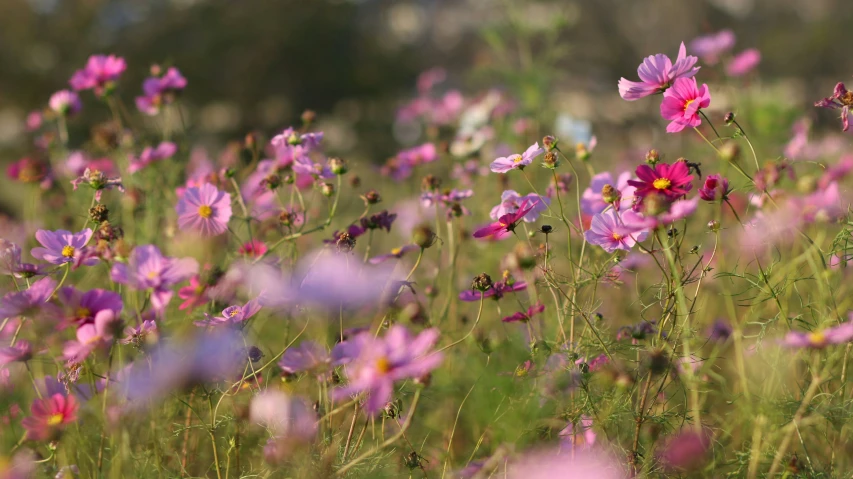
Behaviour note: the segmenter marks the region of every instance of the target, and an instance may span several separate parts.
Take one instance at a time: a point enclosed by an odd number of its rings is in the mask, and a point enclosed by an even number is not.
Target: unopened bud
[[[727,126],[732,124],[735,120],[735,114],[732,112],[727,112],[724,117],[724,121]]]
[[[643,212],[648,216],[656,216],[666,212],[669,210],[670,204],[665,195],[661,194],[650,194],[643,199]]]
[[[602,188],[601,192],[603,201],[608,204],[614,204],[619,200],[621,195],[619,191],[609,184],[605,184]]]
[[[728,162],[733,162],[738,160],[740,153],[740,148],[736,143],[732,142],[727,142],[722,145],[719,149],[719,155],[722,160]]]
[[[348,170],[347,166],[345,161],[337,157],[333,157],[328,160],[329,167],[332,172],[336,175],[341,175],[345,174]]]
[[[559,166],[559,158],[557,154],[553,151],[548,151],[544,156],[542,166],[550,169],[554,169]]]
[[[329,197],[333,196],[335,192],[335,188],[334,184],[328,183],[322,183],[321,186],[321,192],[324,196]]]
[[[313,123],[316,119],[316,114],[314,111],[310,110],[306,110],[301,114],[301,119],[304,125],[308,126]]]
[[[264,178],[261,182],[261,186],[262,186],[271,191],[278,189],[282,184],[282,179],[279,175],[275,174],[270,174]]]
[[[422,191],[429,192],[433,192],[438,190],[440,186],[441,181],[432,174],[428,174],[422,178],[421,187]]]
[[[491,277],[486,273],[482,273],[482,274],[475,276],[472,281],[472,289],[477,291],[484,292],[491,288],[493,284]]]
[[[542,141],[543,145],[544,148],[550,151],[557,147],[558,143],[558,139],[551,135],[546,135],[548,136],[543,137]]]
[[[150,72],[151,76],[158,77],[162,76],[162,68],[160,65],[156,64],[152,64],[150,68]]]
[[[361,181],[359,177],[357,176],[351,176],[349,180],[349,183],[351,187],[356,188],[360,186],[361,185]]]
[[[660,160],[660,154],[656,149],[652,149],[647,152],[645,159],[646,163],[652,166],[656,165]]]
[[[102,204],[99,204],[89,209],[89,218],[92,222],[97,223],[101,223],[107,221],[109,217],[109,211],[106,206]]]
[[[712,232],[716,232],[719,231],[721,226],[719,221],[715,220],[710,220],[707,225],[708,229]]]
[[[429,225],[423,224],[418,226],[413,230],[412,243],[424,249],[431,247],[435,242],[437,237],[435,233]]]
[[[375,190],[370,190],[362,197],[366,203],[371,205],[381,202],[381,195]]]
[[[549,234],[553,231],[553,227],[550,225],[546,224],[541,226],[540,231],[545,234]]]
[[[580,142],[576,144],[576,156],[579,160],[584,161],[588,160],[590,158],[591,154],[587,147],[587,145]]]

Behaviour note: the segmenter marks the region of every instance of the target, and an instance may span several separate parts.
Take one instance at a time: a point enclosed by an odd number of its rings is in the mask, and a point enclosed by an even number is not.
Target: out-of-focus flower
[[[214,186],[207,183],[199,187],[187,188],[176,206],[178,217],[178,224],[180,228],[195,231],[204,236],[216,236],[225,232],[229,221],[232,215],[231,198],[229,193],[219,190]]]
[[[527,283],[523,281],[501,281],[493,284],[492,287],[483,292],[474,290],[466,290],[459,294],[459,300],[468,302],[479,301],[481,297],[487,298],[491,297],[497,300],[503,297],[504,294],[511,292],[524,291],[527,287]]]
[[[522,196],[512,190],[505,190],[501,196],[501,203],[493,208],[490,213],[490,217],[494,220],[498,220],[503,216],[517,213],[523,203],[527,202],[534,206],[521,219],[526,222],[535,222],[539,217],[541,213],[548,209],[550,202],[549,198],[542,197],[533,193]]]
[[[404,379],[415,379],[425,376],[442,362],[443,356],[440,352],[433,352],[432,349],[439,336],[438,329],[425,330],[415,337],[411,336],[408,330],[403,325],[393,325],[383,338],[375,338],[369,333],[363,333],[352,340],[358,352],[353,361],[347,365],[346,372],[349,383],[333,392],[333,397],[340,398],[367,391],[368,395],[365,404],[365,413],[375,414],[392,398],[394,382]]]
[[[103,190],[107,190],[115,188],[124,194],[125,190],[120,177],[107,177],[103,172],[86,168],[83,174],[77,178],[71,181],[75,192],[80,184],[85,184],[95,190],[95,200],[100,202]]]
[[[733,48],[736,40],[734,33],[730,30],[726,29],[715,33],[701,36],[694,39],[690,42],[690,50],[698,56],[705,64],[712,65],[718,63],[721,56]]]
[[[853,155],[844,155],[836,164],[828,166],[819,180],[817,185],[819,189],[828,189],[833,183],[841,180],[849,174],[853,169]]]
[[[97,349],[104,349],[108,348],[112,341],[115,330],[120,321],[112,310],[106,309],[96,314],[92,323],[85,323],[79,326],[76,333],[76,340],[66,342],[63,348],[63,356],[70,363],[75,364],[80,363],[88,357],[91,353]]]
[[[405,253],[419,249],[418,245],[409,244],[401,247],[393,248],[390,253],[380,255],[370,258],[369,261],[372,264],[379,264],[384,262],[390,259],[394,258],[398,259],[402,257]]]
[[[731,59],[726,66],[726,71],[729,76],[736,77],[745,75],[757,67],[761,60],[761,54],[759,50],[752,48],[743,51]]]
[[[733,329],[731,324],[728,320],[721,318],[717,318],[709,329],[709,333],[708,334],[710,339],[716,341],[724,341],[728,339],[733,333]]]
[[[586,449],[590,449],[596,443],[596,435],[592,428],[593,424],[592,417],[584,415],[581,418],[577,426],[571,422],[559,433],[560,441],[561,445],[569,448]]]
[[[283,372],[287,374],[296,374],[302,372],[308,372],[320,377],[325,377],[328,375],[331,362],[331,358],[326,348],[315,342],[311,341],[303,341],[296,347],[288,348],[284,353],[278,363]]]
[[[530,320],[535,315],[543,312],[545,308],[545,304],[538,303],[531,306],[524,312],[517,312],[509,316],[504,317],[501,322],[526,322]]]
[[[638,68],[638,74],[641,81],[637,82],[630,81],[624,78],[619,79],[619,95],[625,100],[632,101],[657,93],[665,91],[678,79],[692,77],[698,72],[699,68],[694,66],[698,60],[695,56],[687,56],[685,46],[682,41],[677,58],[674,64],[666,55],[658,54],[647,57]]]
[[[176,95],[186,87],[187,81],[181,74],[177,68],[171,67],[161,76],[153,76],[144,80],[143,85],[143,96],[136,97],[136,104],[139,110],[148,115],[156,115],[164,105],[167,105],[173,102]]]
[[[695,78],[678,78],[664,94],[664,99],[660,106],[660,111],[663,118],[671,121],[666,130],[670,133],[677,133],[688,127],[698,127],[702,122],[698,111],[710,105],[711,98],[706,83],[699,89]]]
[[[698,190],[699,195],[702,200],[712,202],[718,199],[723,200],[727,199],[729,192],[730,194],[729,184],[727,179],[717,174],[706,176],[706,178],[703,187]]]
[[[0,320],[20,316],[34,316],[40,313],[45,313],[49,316],[57,313],[56,307],[48,302],[57,284],[52,278],[46,277],[35,282],[26,290],[18,292],[11,292],[4,295],[0,301]]]
[[[626,479],[630,476],[626,473],[626,466],[615,458],[608,455],[602,451],[594,450],[581,451],[577,450],[563,450],[557,449],[531,452],[509,464],[505,472],[500,476],[509,479],[543,479],[574,478],[619,479]]]
[[[609,172],[603,172],[592,177],[589,187],[582,193],[581,202],[581,209],[583,213],[590,215],[594,215],[603,211],[612,203],[617,210],[626,209],[632,205],[635,193],[635,187],[630,185],[629,181],[632,177],[630,172],[622,172],[615,181]],[[608,184],[615,190],[614,193],[619,198],[615,201],[606,201],[603,195],[603,190]]]
[[[44,275],[48,273],[49,265],[36,265],[28,263],[22,263],[21,258],[21,250],[18,245],[0,237],[0,275],[11,275],[17,278],[29,278],[38,275]]]
[[[809,333],[796,331],[789,332],[781,342],[786,346],[798,348],[813,348],[820,349],[832,345],[850,342],[853,338],[853,315],[851,315],[851,320],[838,326],[824,329],[819,329]]]
[[[163,256],[159,249],[153,245],[137,246],[132,252],[127,263],[115,263],[110,271],[112,280],[139,290],[152,290],[151,297],[151,304],[155,311],[162,312],[171,299],[173,294],[171,286],[188,279],[198,273],[198,263],[192,258],[177,259]]]
[[[33,452],[27,449],[19,450],[10,460],[0,456],[0,476],[4,479],[31,479],[36,473],[38,464],[36,462],[37,458]]]
[[[513,231],[519,222],[534,209],[540,200],[533,200],[525,199],[520,203],[517,211],[503,215],[495,222],[481,228],[477,230],[473,233],[473,237],[480,238],[493,237],[498,240],[508,237]]]
[[[172,142],[161,142],[156,148],[146,147],[138,157],[133,155],[130,155],[128,171],[131,174],[138,172],[152,163],[170,158],[177,152],[177,145]]]
[[[835,88],[832,96],[823,99],[815,103],[815,107],[819,107],[833,109],[841,109],[841,116],[843,131],[847,131],[849,127],[849,119],[850,107],[853,106],[853,92],[847,90],[844,84],[839,82]]]
[[[792,215],[797,215],[804,223],[825,222],[832,221],[844,215],[846,211],[846,206],[842,200],[837,182],[832,182],[824,188],[817,190],[806,197],[789,199],[787,208]]]
[[[268,389],[256,395],[252,400],[249,407],[249,418],[252,422],[263,426],[270,430],[272,436],[307,442],[311,442],[316,438],[317,430],[317,417],[311,406],[301,399],[292,397],[280,390]]]
[[[638,166],[635,172],[639,180],[627,180],[628,184],[636,188],[634,195],[640,198],[644,198],[650,194],[663,194],[671,201],[687,194],[692,188],[692,182],[693,176],[689,174],[689,170],[685,162],[678,161],[671,165],[661,162],[652,167],[644,164]]]
[[[697,432],[697,431],[690,430],[681,432],[673,436],[666,440],[660,451],[657,454],[659,459],[664,466],[672,470],[695,470],[703,465],[707,459],[707,455],[711,445],[711,439],[710,434],[706,431]]]
[[[69,81],[70,86],[77,91],[93,89],[96,95],[101,96],[111,93],[115,83],[126,68],[126,63],[123,58],[112,55],[92,55],[84,68],[75,72]]]
[[[122,344],[132,344],[138,347],[156,342],[159,336],[157,324],[154,320],[144,320],[138,327],[127,327],[125,330],[125,337],[119,341]]]
[[[256,299],[248,302],[244,306],[235,305],[227,307],[222,311],[220,316],[214,317],[205,314],[206,319],[203,321],[194,322],[198,326],[238,325],[247,320],[259,312],[261,308],[260,302]]]
[[[36,239],[43,246],[31,249],[31,256],[57,265],[71,262],[76,251],[83,248],[91,238],[93,233],[91,229],[87,228],[77,233],[64,230],[51,231],[45,230],[38,230],[35,235]]]
[[[31,344],[24,340],[19,340],[13,345],[4,347],[0,347],[0,367],[3,367],[12,362],[25,362],[32,358],[33,353]]]
[[[35,132],[42,126],[43,122],[43,115],[42,111],[38,110],[34,110],[27,114],[25,122],[26,130],[30,132]]]
[[[22,426],[27,430],[27,439],[39,441],[55,438],[64,426],[76,420],[79,407],[74,395],[55,394],[47,398],[34,400],[31,406],[31,415],[22,421]]]
[[[255,258],[263,257],[267,253],[268,249],[264,242],[258,239],[254,239],[250,241],[245,243],[238,248],[238,253],[243,256],[254,259]]]
[[[33,159],[29,157],[24,157],[17,161],[10,163],[6,170],[7,176],[11,179],[23,183],[38,183],[42,189],[49,189],[53,183],[53,179],[49,167],[45,162]]]
[[[200,276],[197,274],[190,277],[190,285],[182,287],[178,290],[178,297],[185,301],[179,306],[179,310],[187,309],[191,310],[199,306],[206,304],[209,300],[207,293],[207,284],[201,282]]]
[[[67,90],[60,90],[52,95],[49,100],[49,105],[52,110],[58,114],[64,116],[69,116],[78,113],[82,107],[82,104],[77,93]]]
[[[531,145],[523,154],[514,154],[507,157],[502,157],[498,158],[491,163],[490,166],[491,171],[498,173],[506,173],[514,169],[522,169],[533,161],[538,156],[545,152],[544,148],[540,148],[538,142]]]
[[[606,252],[611,253],[618,250],[630,251],[637,242],[644,241],[649,233],[644,224],[633,219],[637,214],[632,211],[626,211],[620,214],[611,209],[595,215],[592,220],[590,227],[584,234],[585,239],[591,244],[601,246]]]
[[[95,317],[100,313],[107,310],[111,311],[115,317],[119,316],[123,308],[121,296],[114,292],[101,289],[94,289],[83,292],[71,286],[67,286],[60,289],[56,294],[63,306],[62,327],[72,324],[79,325],[94,322]]]

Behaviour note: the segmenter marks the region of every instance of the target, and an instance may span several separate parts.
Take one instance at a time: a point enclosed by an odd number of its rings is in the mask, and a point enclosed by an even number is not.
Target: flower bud
[[[425,296],[429,298],[434,298],[438,296],[439,292],[438,288],[432,285],[426,285],[423,291],[424,291]]]
[[[708,229],[712,232],[716,232],[719,231],[721,226],[719,221],[715,220],[710,220],[707,225]]]
[[[656,149],[652,149],[647,152],[645,159],[646,163],[652,166],[656,165],[660,160],[660,154]]]
[[[736,143],[732,142],[725,142],[719,149],[719,155],[721,160],[728,162],[733,162],[738,160],[740,153],[740,148]]]
[[[304,111],[301,116],[301,119],[304,125],[307,126],[311,125],[316,119],[316,113],[312,110],[309,109]]]
[[[287,226],[292,226],[296,220],[296,216],[293,212],[286,210],[282,210],[279,215],[279,220],[282,225]]]
[[[431,247],[435,243],[437,236],[428,224],[423,224],[418,226],[413,230],[412,243],[424,249]]]
[[[328,159],[328,163],[331,171],[336,175],[341,175],[345,174],[348,170],[347,166],[344,160],[336,157]]]
[[[427,192],[433,192],[438,190],[440,186],[441,181],[432,174],[428,174],[422,178],[421,187],[422,191]]]
[[[360,186],[361,185],[361,181],[359,177],[357,176],[351,176],[349,180],[349,183],[351,187],[356,188]]]
[[[333,196],[335,192],[335,188],[334,184],[328,183],[322,183],[321,186],[321,192],[324,196],[329,197]]]
[[[349,252],[353,250],[356,244],[356,240],[349,232],[344,232],[339,235],[336,242],[337,252]]]
[[[797,185],[797,191],[803,194],[813,193],[817,187],[817,178],[811,175],[805,175],[798,178]]]
[[[586,161],[590,158],[591,154],[587,147],[587,145],[580,142],[576,144],[576,157],[582,161]]]
[[[602,188],[601,192],[603,201],[608,204],[613,204],[620,200],[621,194],[616,188],[609,184],[605,184]]]
[[[558,143],[558,139],[551,135],[546,135],[548,136],[543,137],[542,141],[543,145],[544,148],[549,151],[552,150],[557,147]]]
[[[109,220],[109,211],[106,206],[102,204],[99,204],[89,209],[89,218],[92,222],[97,223],[101,223]]]
[[[493,284],[491,277],[485,273],[483,273],[474,277],[472,283],[472,289],[478,291],[484,292],[491,288]]]
[[[282,178],[278,175],[273,173],[265,177],[261,182],[261,186],[271,191],[278,189],[282,184]]]
[[[550,225],[546,224],[541,226],[540,231],[545,234],[549,234],[553,231],[553,227]]]
[[[380,194],[375,190],[370,190],[362,197],[366,203],[370,205],[379,203],[382,199]]]
[[[669,210],[670,204],[665,195],[661,194],[650,194],[643,199],[643,213],[649,216],[657,216]]]
[[[560,162],[557,154],[553,151],[548,151],[544,156],[542,166],[550,169],[554,169],[559,166]]]
[[[727,112],[724,117],[724,121],[727,126],[731,125],[735,120],[735,114],[732,112]]]

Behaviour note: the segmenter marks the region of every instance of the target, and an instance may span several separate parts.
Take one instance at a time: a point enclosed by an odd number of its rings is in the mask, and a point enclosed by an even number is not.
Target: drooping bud
[[[472,281],[472,289],[477,291],[484,292],[491,288],[493,284],[491,277],[486,273],[482,273],[474,277]]]

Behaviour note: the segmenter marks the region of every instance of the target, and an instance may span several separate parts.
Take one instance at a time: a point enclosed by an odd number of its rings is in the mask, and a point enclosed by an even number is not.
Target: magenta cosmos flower
[[[72,88],[78,91],[92,89],[99,96],[110,92],[114,85],[114,83],[126,69],[126,63],[123,58],[112,55],[107,56],[103,55],[94,55],[89,57],[87,64],[84,68],[75,72],[69,82]]]
[[[136,97],[136,104],[139,110],[148,115],[154,115],[158,114],[162,106],[172,103],[176,94],[183,90],[187,86],[187,81],[176,68],[171,67],[161,76],[153,76],[146,79],[143,83],[143,96]]]
[[[545,152],[544,148],[540,148],[538,142],[531,145],[523,154],[514,154],[507,157],[502,157],[498,158],[491,163],[490,166],[491,171],[498,173],[505,173],[514,169],[522,169],[533,161],[538,156]]]
[[[532,201],[525,199],[519,206],[518,210],[513,213],[506,214],[502,216],[495,222],[481,228],[477,230],[473,233],[473,237],[480,238],[493,237],[498,240],[506,238],[515,228],[522,219],[535,208],[539,201]]]
[[[648,232],[642,225],[637,225],[628,219],[629,216],[638,216],[632,211],[627,211],[621,214],[611,209],[596,215],[592,218],[590,229],[583,234],[588,243],[600,246],[608,253],[612,253],[617,250],[630,251],[636,243],[646,239]]]
[[[39,441],[54,438],[66,424],[76,421],[79,407],[74,395],[65,395],[57,393],[48,398],[34,400],[31,406],[31,415],[22,421],[22,426],[27,430],[27,439]]]
[[[523,196],[512,190],[505,190],[501,196],[501,203],[491,209],[490,216],[493,220],[497,220],[501,217],[508,214],[514,214],[520,209],[520,205],[526,201],[532,203],[533,207],[521,219],[526,222],[534,222],[539,218],[540,214],[548,209],[551,200],[533,193]]]
[[[119,324],[119,320],[112,310],[102,310],[95,317],[93,322],[84,324],[78,327],[76,334],[76,340],[66,342],[63,348],[63,357],[70,364],[78,364],[85,360],[91,353],[97,349],[106,349],[112,342],[115,330]]]
[[[62,116],[75,115],[82,107],[82,103],[77,93],[67,90],[60,90],[52,95],[49,100],[49,106],[54,112]]]
[[[97,315],[103,311],[109,310],[117,317],[123,309],[123,303],[120,295],[111,291],[100,289],[94,289],[84,292],[70,286],[60,288],[57,295],[64,308],[62,318],[63,326],[70,324],[79,325],[94,322]]]
[[[803,332],[793,331],[789,332],[781,342],[786,346],[798,348],[814,348],[818,349],[826,347],[830,345],[846,343],[853,340],[853,321],[848,321],[838,326],[825,329],[821,329],[811,332]]]
[[[678,56],[674,64],[666,55],[658,54],[647,57],[638,68],[638,74],[641,81],[637,82],[630,81],[624,78],[620,79],[618,84],[620,96],[625,100],[632,101],[667,90],[677,79],[693,77],[700,68],[694,66],[698,60],[695,56],[687,56],[685,46],[682,41]]]
[[[170,158],[177,152],[177,145],[172,142],[161,142],[156,148],[146,147],[138,157],[131,155],[130,158],[130,163],[127,171],[132,174],[143,169],[152,163]]]
[[[112,280],[139,290],[152,290],[151,303],[155,311],[162,312],[171,299],[173,292],[170,287],[175,284],[184,281],[197,274],[199,266],[195,259],[189,258],[178,259],[163,256],[159,249],[153,245],[137,246],[132,252],[127,264],[121,263],[114,264],[111,271]]]
[[[706,83],[698,89],[695,78],[680,78],[675,81],[671,88],[664,92],[664,99],[660,107],[661,114],[664,119],[671,120],[666,130],[670,133],[680,132],[687,127],[697,127],[702,123],[698,111],[709,106],[711,98]]]
[[[698,190],[699,196],[703,199],[701,200],[712,202],[718,199],[725,200],[730,192],[728,180],[717,174],[707,176],[706,178],[703,187]]]
[[[26,290],[18,292],[11,292],[4,295],[0,301],[0,320],[20,316],[32,316],[42,312],[52,314],[56,314],[56,307],[52,304],[48,303],[57,284],[52,278],[46,277],[35,282]]]
[[[12,362],[25,362],[32,358],[33,353],[31,344],[24,340],[19,340],[14,345],[6,347],[0,347],[0,367],[3,367]]]
[[[664,194],[670,201],[687,194],[692,188],[692,182],[693,176],[689,174],[689,170],[685,162],[678,161],[672,165],[661,162],[657,163],[654,168],[648,165],[639,165],[635,172],[639,180],[628,180],[628,184],[636,188],[634,195],[640,198],[645,198],[648,194],[659,193]]]
[[[229,193],[221,191],[211,184],[205,184],[201,186],[186,189],[176,208],[178,215],[178,224],[181,229],[195,231],[204,236],[216,236],[224,233],[227,229],[228,222],[232,216],[231,197]]]
[[[544,304],[538,303],[531,306],[524,312],[517,312],[509,316],[504,317],[501,322],[525,322],[529,321],[532,317],[538,314],[543,312],[545,308]]]
[[[850,107],[853,106],[853,92],[847,90],[843,83],[838,83],[835,88],[834,92],[832,96],[819,101],[814,104],[818,107],[833,109],[841,109],[841,118],[843,127],[843,131],[847,131],[849,127],[849,119]]]
[[[393,325],[383,338],[375,338],[369,333],[362,333],[351,340],[357,351],[355,358],[346,368],[349,384],[334,391],[332,396],[339,399],[363,392],[369,393],[364,408],[367,414],[376,414],[392,397],[394,383],[399,380],[421,378],[440,365],[443,358],[441,353],[431,351],[439,336],[438,330],[433,328],[424,331],[412,338],[409,332],[403,325]]]
[[[761,60],[761,54],[759,50],[752,48],[753,49],[748,49],[736,55],[726,66],[726,71],[729,76],[736,77],[745,75],[757,67]]]
[[[76,251],[83,248],[91,238],[93,233],[91,229],[87,228],[77,233],[64,230],[51,231],[45,230],[38,230],[35,235],[36,239],[44,247],[36,247],[31,250],[31,254],[34,258],[41,259],[50,263],[59,265],[72,261]]]

